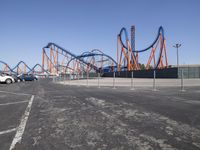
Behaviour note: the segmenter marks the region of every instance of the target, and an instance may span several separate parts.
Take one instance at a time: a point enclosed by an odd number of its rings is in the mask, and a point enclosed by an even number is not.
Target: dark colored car
[[[12,76],[16,83],[17,82],[21,82],[22,81],[21,78],[14,74]]]
[[[22,74],[17,77],[20,78],[21,81],[33,81],[38,80],[37,77],[36,77],[32,74]]]

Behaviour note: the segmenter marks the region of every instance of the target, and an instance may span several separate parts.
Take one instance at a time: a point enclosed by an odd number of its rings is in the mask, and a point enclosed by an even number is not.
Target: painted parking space
[[[29,114],[27,115],[27,108],[28,106],[30,107],[29,103],[33,101],[33,99],[32,95],[22,93],[18,93],[7,91],[0,91],[0,120],[1,118],[0,125],[0,147],[6,150],[7,149],[13,149],[15,146],[16,142],[19,142],[19,135],[22,134],[23,134],[23,130],[25,129],[26,122],[28,118]],[[29,111],[31,109],[29,108],[28,108]],[[24,122],[25,120],[25,124]],[[23,125],[22,123],[23,121]],[[17,139],[16,137],[17,135]]]
[[[30,96],[29,94],[22,93],[18,93],[6,91],[0,91],[0,105],[2,105],[6,103],[14,103],[16,102],[27,101]]]
[[[25,110],[27,105],[27,103],[24,103],[22,104],[9,105],[4,106],[0,106],[0,120],[1,118],[0,125],[0,131],[2,131],[14,128],[19,124],[19,121]]]

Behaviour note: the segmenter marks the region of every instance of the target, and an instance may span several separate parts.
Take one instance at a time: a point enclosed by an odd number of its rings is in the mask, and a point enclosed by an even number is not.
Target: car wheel
[[[11,84],[12,82],[12,80],[10,79],[6,79],[5,83],[6,81],[6,84]]]

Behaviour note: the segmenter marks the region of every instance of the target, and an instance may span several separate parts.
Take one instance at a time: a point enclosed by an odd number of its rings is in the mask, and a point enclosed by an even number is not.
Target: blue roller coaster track
[[[160,51],[159,56],[157,60],[158,60],[156,64],[155,69],[158,67],[160,60],[162,56],[162,51],[164,44],[165,37],[164,36],[164,30],[162,26],[160,26],[158,30],[158,31],[157,35],[155,39],[152,43],[151,45],[146,48],[139,50],[132,50],[133,53],[141,53],[146,51],[151,50],[152,47],[156,44],[159,39],[160,36],[162,36],[161,48]],[[128,41],[129,41],[127,29],[126,31],[126,28],[123,27],[120,31],[120,34],[119,32],[118,36],[123,47],[127,50],[128,50],[127,40]],[[126,43],[125,45],[122,39],[122,37],[123,33],[124,33],[126,39]]]

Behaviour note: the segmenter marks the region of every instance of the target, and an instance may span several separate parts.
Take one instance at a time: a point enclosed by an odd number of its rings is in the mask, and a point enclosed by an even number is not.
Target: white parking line
[[[30,95],[32,94],[21,93],[17,93],[5,91],[0,91],[0,93],[4,93],[17,95]]]
[[[18,126],[17,131],[14,138],[12,142],[9,150],[11,150],[15,148],[16,143],[20,143],[25,129],[26,125],[31,109],[32,103],[33,103],[34,95],[32,95],[27,107],[24,114],[21,119],[20,125]]]
[[[3,131],[0,132],[0,135],[6,134],[11,132],[16,131],[16,128],[12,128],[14,129],[11,129]]]
[[[26,100],[24,101],[14,102],[10,103],[6,103],[0,104],[0,106],[10,105],[15,104],[17,104],[29,102],[30,101]]]

